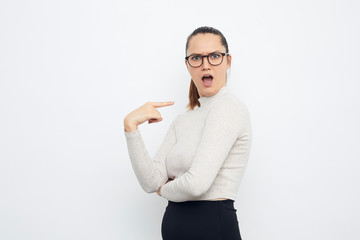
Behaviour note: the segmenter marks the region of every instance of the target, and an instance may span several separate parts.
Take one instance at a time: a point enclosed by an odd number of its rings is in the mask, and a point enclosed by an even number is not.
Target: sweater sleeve
[[[144,191],[149,193],[156,192],[161,185],[165,184],[168,179],[168,176],[166,168],[165,161],[167,155],[170,150],[176,142],[176,138],[174,124],[175,120],[173,120],[164,138],[162,143],[156,153],[153,159],[150,157],[143,140],[139,128],[133,131],[129,132],[124,131],[125,136],[127,144],[128,151],[132,166],[136,176],[141,186]]]
[[[166,199],[176,202],[195,200],[208,191],[215,179],[221,167],[228,155],[237,138],[242,135],[249,121],[247,109],[244,105],[238,105],[233,102],[227,104],[225,101],[215,104],[209,111],[206,120],[202,136],[191,166],[188,171],[179,177],[167,183],[161,187],[160,195]]]

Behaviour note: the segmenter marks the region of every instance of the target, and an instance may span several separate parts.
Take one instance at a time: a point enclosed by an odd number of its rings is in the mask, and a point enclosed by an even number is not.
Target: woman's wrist
[[[124,123],[124,130],[127,132],[131,132],[136,130],[137,129],[137,125],[129,121],[125,118]]]
[[[161,192],[160,194],[161,188],[163,186],[160,186],[158,191],[157,192],[159,196],[161,196]]]

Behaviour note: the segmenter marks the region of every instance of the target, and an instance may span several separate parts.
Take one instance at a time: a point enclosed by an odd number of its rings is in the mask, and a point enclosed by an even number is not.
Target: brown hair
[[[189,42],[192,37],[200,33],[204,34],[206,33],[210,33],[216,35],[218,35],[221,39],[221,43],[225,48],[227,54],[229,52],[228,45],[226,39],[222,33],[218,30],[212,27],[204,26],[203,26],[196,29],[188,36],[185,49],[185,54],[186,56],[189,44]],[[200,96],[198,92],[197,88],[192,79],[191,79],[189,91],[189,102],[186,106],[188,109],[188,111],[192,110],[196,107],[194,106],[199,106],[200,108],[200,101],[199,103],[198,99]]]

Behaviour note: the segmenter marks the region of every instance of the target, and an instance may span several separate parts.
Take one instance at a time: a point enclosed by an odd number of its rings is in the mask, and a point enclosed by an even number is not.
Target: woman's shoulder
[[[213,108],[209,112],[213,111],[212,119],[216,119],[215,117],[222,119],[226,118],[229,126],[232,127],[236,126],[240,132],[248,135],[249,137],[249,132],[251,132],[251,119],[249,110],[245,102],[237,96],[231,93],[228,93],[221,96],[216,103],[212,106]]]
[[[227,92],[227,94],[222,95],[216,102],[213,106],[213,108],[221,108],[231,111],[244,114],[249,114],[249,111],[247,106],[244,100],[241,99],[236,95],[230,92]]]

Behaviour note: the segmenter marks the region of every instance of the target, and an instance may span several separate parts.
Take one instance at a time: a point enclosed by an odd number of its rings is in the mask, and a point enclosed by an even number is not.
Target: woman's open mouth
[[[204,75],[202,78],[203,85],[207,87],[211,86],[213,80],[213,76],[211,75]]]

